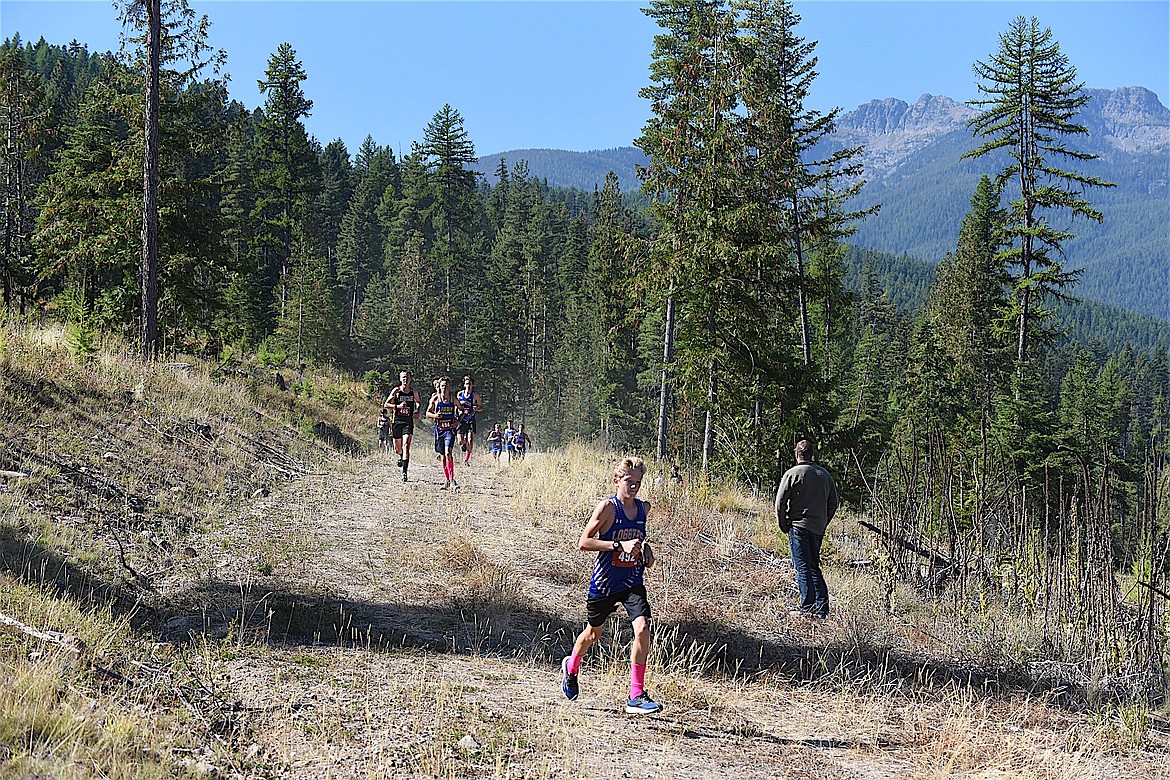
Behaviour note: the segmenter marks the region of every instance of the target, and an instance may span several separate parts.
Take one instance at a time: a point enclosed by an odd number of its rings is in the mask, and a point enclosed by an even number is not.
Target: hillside
[[[1076,165],[1078,170],[1117,183],[1117,188],[1089,190],[1087,198],[1103,212],[1103,224],[1056,222],[1078,236],[1065,244],[1067,266],[1085,270],[1075,295],[1170,320],[1170,296],[1166,287],[1170,272],[1170,256],[1166,249],[1170,233],[1170,113],[1148,89],[1124,88],[1116,90],[1087,90],[1092,97],[1078,119],[1090,131],[1087,137],[1074,139],[1074,146],[1099,156],[1098,160]],[[958,230],[980,175],[1000,170],[1002,159],[959,160],[977,144],[964,124],[975,112],[945,97],[924,95],[912,106],[898,100],[873,101],[841,117],[833,147],[863,144],[866,185],[856,203],[860,208],[881,204],[881,212],[861,223],[851,241],[862,247],[936,262],[953,250]]]
[[[370,450],[372,406],[359,385],[324,374],[292,378],[280,389],[269,371],[237,361],[140,366],[119,350],[78,351],[63,332],[25,327],[0,333],[0,513],[3,688],[0,692],[0,774],[16,776],[285,778],[498,777],[878,778],[955,776],[1151,778],[1164,771],[1170,752],[1170,725],[1159,711],[1109,705],[1024,641],[1029,627],[1008,614],[990,610],[973,623],[904,584],[887,594],[857,507],[835,521],[825,553],[834,599],[833,620],[818,624],[786,614],[794,602],[791,570],[768,503],[717,485],[678,486],[650,475],[642,496],[654,502],[651,537],[660,561],[647,575],[657,625],[647,682],[666,708],[661,715],[634,720],[621,714],[629,632],[618,619],[582,668],[582,699],[568,703],[559,692],[557,664],[581,624],[590,559],[576,551],[576,538],[592,504],[606,492],[612,454],[574,447],[504,467],[478,456],[458,473],[464,491],[447,494],[421,434],[410,482],[403,484],[391,462]]]
[[[1084,344],[1096,343],[1118,348],[1127,344],[1137,351],[1170,348],[1170,321],[1086,299],[1074,299],[1056,304],[1056,319],[1059,330],[1069,342]],[[906,256],[898,256],[852,247],[844,254],[845,286],[855,294],[860,295],[865,271],[870,269],[876,276],[880,289],[902,313],[918,312],[925,304],[935,277],[936,264]]]
[[[1079,237],[1066,243],[1067,266],[1086,269],[1075,294],[1090,300],[1170,320],[1170,255],[1166,248],[1170,239],[1170,113],[1148,89],[1128,87],[1111,90],[1087,90],[1092,97],[1079,119],[1090,133],[1075,144],[1101,158],[1078,169],[1117,183],[1117,188],[1091,191],[1087,196],[1105,215],[1102,225],[1080,222],[1068,226]],[[959,160],[975,143],[965,124],[972,110],[944,96],[924,95],[913,104],[894,98],[873,101],[840,116],[837,133],[826,142],[828,151],[861,144],[867,184],[855,204],[860,207],[881,204],[881,212],[860,224],[851,242],[858,247],[935,262],[953,250],[960,225],[981,174],[997,172],[998,164],[991,160]],[[639,187],[633,165],[646,163],[640,150],[632,148],[585,153],[550,150],[519,150],[501,153],[510,163],[526,158],[534,175],[547,178],[550,184],[591,190],[611,168],[618,173],[624,191]],[[499,154],[480,159],[480,171],[494,170]]]

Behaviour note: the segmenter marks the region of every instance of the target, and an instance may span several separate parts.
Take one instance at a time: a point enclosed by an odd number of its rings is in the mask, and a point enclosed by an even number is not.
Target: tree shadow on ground
[[[178,613],[156,628],[162,638],[181,641],[186,636],[222,637],[231,634],[274,645],[301,646],[308,644],[338,645],[380,650],[407,648],[460,655],[486,655],[556,667],[584,625],[521,598],[500,598],[489,595],[424,603],[363,601],[341,598],[333,594],[288,588],[260,592],[226,580],[214,580],[184,596],[184,601],[204,606]],[[1039,694],[1064,707],[1080,707],[1089,701],[1089,691],[1051,681],[1039,682],[1013,670],[981,668],[915,656],[897,648],[872,645],[825,632],[823,641],[792,636],[761,637],[713,619],[705,622],[685,622],[656,625],[655,657],[663,666],[710,679],[778,677],[796,684],[808,682],[906,690],[968,689],[992,695]],[[614,614],[596,651],[624,657],[631,634],[625,616]]]
[[[23,537],[24,533],[20,528],[0,525],[0,569],[23,583],[40,588],[57,597],[71,599],[83,609],[95,609],[110,608],[115,614],[127,617],[131,626],[138,630],[149,629],[155,620],[154,609],[143,601],[144,593],[138,588],[100,576],[72,562],[57,552]]]
[[[109,580],[83,569],[52,550],[23,538],[19,528],[0,527],[0,568],[21,581],[75,601],[84,608],[110,608],[153,639],[181,643],[200,638],[222,639],[230,635],[242,640],[279,646],[338,645],[385,651],[403,648],[461,655],[487,655],[556,667],[585,623],[573,621],[522,596],[471,592],[463,596],[422,603],[354,600],[311,588],[283,587],[271,590],[226,579],[203,580],[197,587],[164,600],[131,584]],[[995,695],[1040,694],[1063,707],[1078,708],[1091,702],[1095,693],[1060,681],[1037,681],[1018,670],[983,668],[915,656],[897,648],[870,644],[825,631],[825,641],[792,636],[762,637],[714,619],[657,624],[654,651],[659,664],[708,679],[777,676],[795,683],[858,684],[874,688],[967,689]],[[615,613],[596,652],[625,656],[631,629],[622,615]]]

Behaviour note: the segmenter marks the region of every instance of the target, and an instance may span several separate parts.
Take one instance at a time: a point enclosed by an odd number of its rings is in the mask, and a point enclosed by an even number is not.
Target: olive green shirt
[[[786,532],[793,526],[801,528],[822,537],[840,504],[834,480],[826,469],[813,462],[800,462],[783,475],[775,499],[776,516],[780,528]]]

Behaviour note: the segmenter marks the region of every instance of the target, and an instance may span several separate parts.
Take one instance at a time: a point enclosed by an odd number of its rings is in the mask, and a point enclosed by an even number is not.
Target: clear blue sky
[[[445,102],[459,110],[478,153],[545,147],[582,151],[630,145],[649,115],[647,105],[636,94],[646,84],[656,25],[641,13],[642,3],[625,0],[539,2],[343,0],[189,0],[193,8],[211,19],[211,43],[227,51],[231,95],[252,109],[264,103],[256,85],[277,45],[287,40],[297,52],[309,76],[302,86],[315,107],[305,126],[323,143],[341,137],[352,153],[367,134],[401,152],[421,137],[423,128]],[[998,49],[998,36],[1017,15],[1035,16],[1048,27],[1088,87],[1144,86],[1154,91],[1165,106],[1170,92],[1170,0],[796,0],[802,37],[818,43],[819,73],[809,104],[822,111],[839,106],[849,111],[868,100],[895,97],[912,103],[925,92],[964,101],[977,97],[972,65]],[[18,33],[26,40],[65,44],[74,38],[96,52],[117,49],[120,27],[111,0],[0,0],[0,38]]]

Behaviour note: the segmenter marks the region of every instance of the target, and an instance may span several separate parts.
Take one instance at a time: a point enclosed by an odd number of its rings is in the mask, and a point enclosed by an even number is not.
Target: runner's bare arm
[[[579,540],[579,550],[583,552],[599,552],[612,549],[612,542],[599,540],[598,536],[606,532],[614,522],[615,515],[612,503],[607,500],[602,500],[595,508],[589,521],[586,525]]]

